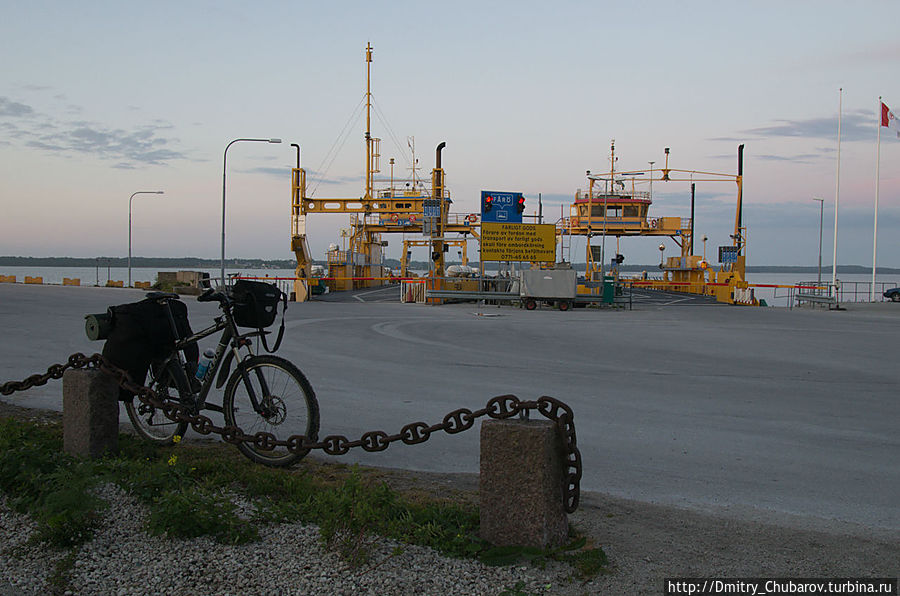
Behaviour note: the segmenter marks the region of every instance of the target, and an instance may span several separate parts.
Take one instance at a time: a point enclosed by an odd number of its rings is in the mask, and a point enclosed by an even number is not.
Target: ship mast
[[[365,199],[372,199],[373,175],[373,164],[371,128],[371,77],[372,49],[371,43],[367,42],[366,52],[367,74],[366,107],[366,131],[365,135],[366,145],[366,182]]]

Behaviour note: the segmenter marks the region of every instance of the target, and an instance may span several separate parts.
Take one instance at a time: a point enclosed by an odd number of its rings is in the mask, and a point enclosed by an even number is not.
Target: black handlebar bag
[[[276,285],[267,283],[248,280],[238,280],[234,285],[231,292],[233,301],[232,315],[237,326],[258,328],[264,348],[271,353],[277,351],[283,338],[284,328],[284,312],[287,307],[287,296]],[[283,304],[281,325],[273,349],[269,349],[263,329],[272,325],[277,317],[279,301]]]
[[[133,382],[143,385],[151,362],[165,358],[171,354],[175,347],[176,338],[164,306],[155,300],[147,299],[138,302],[109,307],[112,327],[101,354],[112,364],[127,371]],[[168,300],[168,304],[171,310],[179,338],[187,337],[193,334],[188,321],[187,306],[179,300]],[[196,343],[184,348],[185,358],[189,364],[196,365],[199,355],[199,349]],[[132,394],[120,389],[120,399],[129,399]]]

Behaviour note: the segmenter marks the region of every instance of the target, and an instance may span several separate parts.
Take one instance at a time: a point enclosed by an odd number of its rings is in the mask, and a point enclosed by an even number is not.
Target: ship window
[[[638,217],[638,207],[634,205],[626,205],[624,208],[624,217]]]
[[[611,205],[607,207],[607,218],[618,218],[622,217],[622,207],[619,205]]]
[[[603,217],[603,204],[593,204],[591,207],[591,217]]]

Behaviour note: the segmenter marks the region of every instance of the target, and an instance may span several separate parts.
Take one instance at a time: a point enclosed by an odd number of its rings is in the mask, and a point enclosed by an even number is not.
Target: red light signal
[[[518,213],[522,213],[524,211],[525,207],[525,199],[523,196],[519,196],[516,207]]]
[[[493,197],[489,195],[484,198],[484,212],[488,212],[491,210],[493,201]]]

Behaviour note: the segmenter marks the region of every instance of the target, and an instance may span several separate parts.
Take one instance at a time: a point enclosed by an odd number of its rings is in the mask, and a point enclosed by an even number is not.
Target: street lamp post
[[[159,195],[164,194],[164,191],[137,191],[130,196],[129,203],[129,221],[128,234],[129,238],[128,257],[128,287],[132,287],[131,263],[132,251],[132,201],[135,196],[141,194],[157,194]]]
[[[824,208],[824,199],[818,198],[813,197],[812,200],[820,202],[820,226],[819,241],[818,264],[818,272],[817,285],[821,287],[822,247],[823,216]]]
[[[234,144],[238,142],[256,142],[279,143],[283,141],[278,138],[271,138],[267,139],[259,138],[241,138],[230,141],[224,150],[223,159],[223,176],[222,209],[221,253],[221,261],[220,265],[221,285],[224,288],[226,284],[225,279],[225,246],[226,228],[225,230],[226,214],[225,208],[226,202],[226,182],[227,160],[227,150]]]

